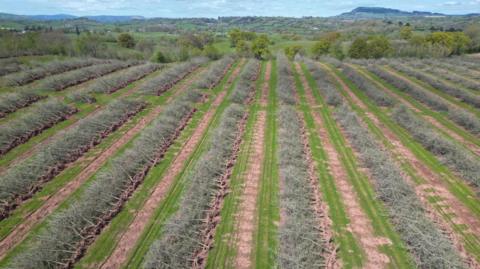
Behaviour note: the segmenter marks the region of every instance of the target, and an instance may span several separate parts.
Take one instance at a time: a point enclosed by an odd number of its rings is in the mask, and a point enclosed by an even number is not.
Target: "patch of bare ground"
[[[79,174],[57,192],[43,199],[44,203],[41,207],[25,216],[23,221],[12,230],[12,232],[0,242],[0,259],[12,248],[25,239],[30,229],[49,215],[68,197],[74,192],[89,178],[105,164],[107,160],[159,115],[164,108],[158,105],[145,116],[133,127],[108,148],[99,155],[89,160],[90,164],[84,168],[80,174]],[[194,82],[194,76],[185,82],[176,93],[167,100],[167,103],[177,95],[186,90]],[[87,159],[81,157],[76,163]]]
[[[237,255],[235,259],[235,268],[243,269],[252,268],[252,261],[251,259],[253,238],[256,224],[256,208],[259,189],[259,183],[261,179],[262,171],[262,166],[264,158],[264,144],[266,115],[266,111],[260,111],[258,114],[254,129],[252,140],[252,150],[250,151],[247,170],[244,176],[244,189],[240,198],[239,213],[236,220],[237,226],[236,244],[237,250]]]
[[[375,236],[372,224],[370,220],[363,210],[353,188],[348,179],[347,173],[341,163],[339,154],[335,149],[326,130],[325,124],[318,112],[313,111],[313,116],[318,128],[318,132],[321,138],[322,144],[328,156],[328,163],[330,170],[345,204],[347,213],[350,220],[349,229],[359,239],[360,243],[365,251],[367,260],[362,268],[386,268],[390,261],[389,257],[384,254],[380,251],[380,247],[391,243],[389,239],[382,237]],[[305,87],[307,100],[310,106],[315,105],[315,100],[311,89],[308,85]],[[337,77],[335,78],[345,87],[347,86]]]
[[[271,77],[271,62],[268,62],[266,66],[265,75],[265,82],[262,87],[262,92],[260,102],[261,106],[266,107],[268,103],[269,84],[268,82],[270,81]]]
[[[392,152],[415,168],[416,173],[426,181],[417,185],[405,172],[403,175],[407,182],[412,186],[427,212],[428,216],[447,234],[457,249],[469,266],[469,268],[480,268],[479,264],[466,250],[461,236],[454,231],[453,225],[464,225],[469,228],[463,231],[466,233],[472,233],[476,235],[480,235],[480,221],[453,195],[448,190],[437,174],[432,171],[411,152],[390,129],[385,126],[373,113],[367,111],[366,116],[375,123],[385,136],[393,147]],[[442,205],[435,207],[429,202],[429,198],[434,196],[440,198]],[[450,223],[446,220],[446,216],[451,219]],[[352,92],[347,86],[344,90]],[[360,122],[365,126],[365,122]]]
[[[215,99],[209,109],[203,117],[192,135],[184,145],[167,171],[161,182],[154,188],[150,194],[148,199],[140,210],[136,212],[134,220],[130,224],[128,228],[121,234],[117,244],[113,252],[104,262],[100,268],[107,269],[120,268],[127,259],[129,254],[133,249],[143,232],[149,220],[150,220],[158,206],[165,197],[175,179],[179,174],[184,166],[186,161],[201,141],[214,115],[217,108],[222,102],[226,95],[226,91],[233,81],[232,77],[236,77],[239,73],[241,69],[239,64],[230,77],[222,92]]]

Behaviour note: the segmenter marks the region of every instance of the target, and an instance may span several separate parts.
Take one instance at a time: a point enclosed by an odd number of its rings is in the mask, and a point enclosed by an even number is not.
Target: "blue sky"
[[[359,6],[377,6],[401,9],[409,11],[416,10],[440,12],[450,14],[459,14],[480,12],[480,0],[356,0],[339,0],[335,1],[327,0],[273,0],[269,1],[255,0],[133,0],[12,0],[0,0],[0,12],[30,15],[37,14],[51,14],[66,13],[76,15],[142,15],[148,17],[207,17],[252,15],[263,16],[331,16],[347,11]]]

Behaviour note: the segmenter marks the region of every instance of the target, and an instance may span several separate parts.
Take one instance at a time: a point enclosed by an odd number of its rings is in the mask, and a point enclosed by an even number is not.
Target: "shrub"
[[[71,59],[66,61],[56,61],[50,62],[38,67],[20,72],[11,74],[4,77],[4,79],[7,83],[7,86],[20,86],[45,77],[80,68],[102,63],[106,62],[94,59]]]
[[[234,151],[234,145],[239,134],[239,126],[246,112],[245,108],[241,105],[233,104],[227,108],[220,119],[220,123],[210,138],[210,146],[202,155],[195,165],[192,171],[187,176],[186,182],[190,182],[182,196],[177,211],[164,225],[162,237],[152,244],[144,260],[143,268],[190,268],[192,265],[192,258],[196,252],[202,248],[202,235],[201,231],[205,225],[204,220],[211,205],[212,197],[218,192],[220,187],[218,184],[225,172],[228,163],[232,158]]]
[[[132,146],[111,161],[107,168],[94,177],[93,181],[81,195],[67,208],[53,215],[46,227],[36,241],[34,245],[22,253],[14,260],[13,268],[35,268],[54,267],[58,264],[72,264],[92,241],[91,239],[104,227],[106,223],[118,213],[125,202],[145,176],[150,168],[157,163],[179,134],[195,110],[194,103],[199,101],[201,96],[199,92],[190,92],[168,105],[163,113],[134,140]]]
[[[232,56],[226,56],[211,65],[206,73],[195,83],[195,87],[202,89],[213,89],[221,80],[233,64],[235,60]]]
[[[278,149],[277,154],[279,162],[279,172],[283,187],[280,196],[280,207],[283,213],[281,223],[279,227],[279,243],[278,262],[279,268],[323,268],[324,264],[324,259],[323,254],[325,243],[318,221],[315,210],[312,206],[313,191],[310,187],[308,169],[303,143],[302,130],[303,127],[297,114],[293,106],[281,106],[278,115]]]
[[[130,66],[138,64],[138,62],[127,62],[113,61],[110,63],[96,65],[65,73],[53,76],[47,78],[40,84],[39,88],[52,90],[59,91],[92,79],[100,77],[118,70],[126,68]]]
[[[0,118],[5,116],[6,114],[11,113],[23,107],[25,107],[45,97],[37,94],[30,91],[14,91],[16,92],[7,93],[0,95]]]
[[[132,35],[127,33],[122,33],[118,36],[117,41],[121,47],[130,48],[134,48],[135,46],[135,41]]]
[[[388,213],[396,230],[405,243],[409,251],[414,257],[417,268],[463,268],[464,264],[450,241],[442,232],[428,217],[424,208],[413,189],[405,180],[402,172],[397,166],[389,155],[375,139],[369,131],[360,124],[360,118],[346,106],[342,105],[335,113],[336,119],[344,129],[348,138],[357,150],[363,164],[368,168],[374,182],[375,190],[379,199],[385,204]]]
[[[56,100],[51,100],[39,104],[17,118],[11,120],[0,126],[0,155],[4,154],[13,148],[27,141],[32,137],[39,134],[44,130],[54,125],[59,122],[64,120],[77,111],[76,109]]]
[[[285,55],[280,52],[277,56],[277,69],[278,74],[277,78],[278,80],[277,85],[277,89],[276,89],[279,100],[281,104],[292,105],[296,103],[295,95],[296,89],[295,87],[293,73],[291,69],[291,65],[289,61]]]
[[[110,104],[103,110],[93,115],[82,120],[73,128],[69,129],[48,144],[42,147],[30,157],[21,161],[8,169],[0,177],[0,218],[5,217],[9,212],[20,201],[29,197],[39,189],[43,183],[53,178],[63,170],[67,164],[76,160],[92,147],[100,142],[102,139],[115,130],[144,107],[144,102],[125,100],[121,99]]]
[[[397,62],[394,64],[389,65],[395,69],[408,75],[414,77],[419,80],[433,87],[434,88],[446,93],[459,99],[463,102],[471,105],[477,108],[480,108],[480,97],[472,94],[464,90],[448,85],[437,79],[431,76],[425,74],[420,71],[414,70]]]
[[[203,64],[208,61],[206,58],[195,58],[186,62],[184,62],[175,64],[161,73],[156,77],[152,79],[147,81],[141,85],[139,91],[144,94],[153,95],[160,95],[164,92],[171,88],[179,81],[198,68]]]
[[[236,85],[232,92],[230,96],[230,100],[235,103],[242,104],[248,101],[248,99],[252,97],[256,87],[256,83],[255,83],[258,78],[260,71],[261,64],[258,60],[254,59],[250,59],[245,66]]]
[[[358,73],[355,69],[345,64],[342,64],[342,68],[343,72],[353,83],[357,85],[359,89],[360,89],[379,106],[385,106],[390,107],[395,103],[394,100],[381,89],[377,87],[374,83],[370,81],[366,78]]]
[[[328,105],[337,106],[343,103],[343,99],[330,75],[318,66],[313,60],[305,58],[304,61],[309,71],[316,82],[320,91],[324,97]]]
[[[416,116],[404,106],[401,106],[393,111],[392,118],[400,125],[409,131],[415,139],[424,146],[424,148],[431,152],[438,157],[442,163],[455,170],[465,179],[476,187],[480,187],[480,167],[475,156],[466,149],[460,146],[455,144],[440,134],[424,121]]]

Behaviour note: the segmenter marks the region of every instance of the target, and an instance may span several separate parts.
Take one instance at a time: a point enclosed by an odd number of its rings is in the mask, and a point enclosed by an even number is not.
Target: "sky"
[[[450,14],[480,13],[480,0],[356,0],[339,0],[335,1],[327,0],[272,0],[268,1],[256,0],[0,0],[0,12],[28,15],[47,15],[63,13],[81,16],[90,15],[141,15],[147,17],[211,17],[215,18],[219,16],[287,16],[291,17],[312,16],[334,16],[360,6],[372,6],[394,8],[409,11],[413,10],[438,12]]]

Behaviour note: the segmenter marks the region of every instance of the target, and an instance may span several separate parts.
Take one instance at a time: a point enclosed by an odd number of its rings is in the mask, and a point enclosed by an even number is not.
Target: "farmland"
[[[173,63],[79,57],[47,58],[29,66],[16,60],[6,61],[0,76],[0,268],[443,268],[480,268],[480,60],[472,56],[441,58],[347,59],[342,61],[329,57],[311,58],[307,56],[288,57],[282,51],[263,59],[233,54],[214,59],[200,56]]]

